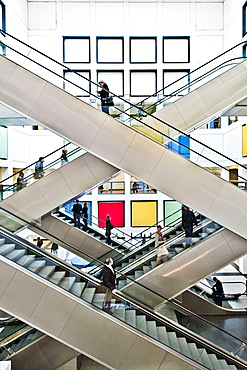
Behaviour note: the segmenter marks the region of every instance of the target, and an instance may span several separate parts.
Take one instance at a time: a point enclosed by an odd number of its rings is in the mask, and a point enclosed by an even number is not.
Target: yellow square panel
[[[131,223],[132,227],[148,227],[153,225],[157,223],[157,201],[132,201],[131,204],[132,218]]]

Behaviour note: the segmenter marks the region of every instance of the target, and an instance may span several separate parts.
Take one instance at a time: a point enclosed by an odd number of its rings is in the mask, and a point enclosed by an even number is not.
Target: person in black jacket
[[[105,113],[109,114],[109,106],[106,100],[109,96],[109,89],[107,84],[102,80],[99,83],[99,84],[102,89],[103,90],[97,91],[100,96],[101,100],[102,111]]]
[[[212,287],[213,292],[212,297],[214,301],[217,305],[222,306],[222,301],[225,296],[224,295],[223,285],[222,284],[220,280],[215,277],[213,277],[213,279],[215,282],[215,283]]]
[[[116,276],[115,271],[113,267],[113,260],[110,258],[108,258],[103,269],[102,276],[103,283],[107,288],[105,303],[103,306],[103,310],[107,311],[108,313],[113,314],[110,310],[111,306],[112,294],[116,291],[115,286],[116,288]]]
[[[113,226],[111,222],[111,218],[109,214],[107,214],[106,217],[106,221],[105,226],[106,230],[105,233],[106,239],[106,243],[109,245],[111,245],[111,231],[113,228]]]
[[[74,217],[74,226],[80,228],[80,219],[82,211],[82,205],[80,204],[78,198],[76,201],[76,204],[73,205],[72,209]]]
[[[82,212],[81,212],[82,214],[84,226],[83,227],[83,231],[87,231],[88,229],[88,207],[87,202],[84,202],[83,209],[82,207]]]
[[[192,237],[193,235],[193,227],[194,223],[197,227],[197,220],[193,212],[187,206],[183,205],[182,208],[182,228],[185,232],[186,237]]]

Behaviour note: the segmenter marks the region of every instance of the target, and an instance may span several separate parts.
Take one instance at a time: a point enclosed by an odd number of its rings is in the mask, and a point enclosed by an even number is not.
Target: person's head
[[[76,199],[76,203],[79,203],[79,201],[80,200]]]
[[[106,265],[110,266],[113,265],[113,260],[111,258],[107,258],[106,261]]]
[[[39,157],[39,161],[44,162],[44,157]]]
[[[215,277],[213,277],[213,280],[216,282],[219,280]]]
[[[84,202],[84,207],[88,207],[88,206],[87,202]]]
[[[109,214],[107,214],[106,217],[107,220],[110,220],[111,218]]]
[[[99,84],[102,88],[104,86],[105,82],[106,81],[102,80],[100,82],[99,80]]]
[[[143,100],[141,103],[142,108],[143,107],[145,106],[145,102]]]
[[[189,207],[185,205],[182,205],[182,208],[185,210],[189,210]]]
[[[162,228],[159,224],[157,227],[157,231],[159,231],[159,233],[162,229]]]
[[[68,151],[65,149],[64,150],[63,148],[62,153],[67,154]]]
[[[37,240],[40,240],[40,237],[37,237]]]
[[[20,176],[24,176],[24,172],[22,170],[19,174]]]

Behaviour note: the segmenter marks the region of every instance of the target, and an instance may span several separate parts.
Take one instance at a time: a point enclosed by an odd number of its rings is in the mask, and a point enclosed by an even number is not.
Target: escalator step
[[[29,270],[35,272],[37,272],[40,268],[44,267],[46,262],[43,260],[39,261],[41,260],[33,260],[35,261],[31,263],[28,267]]]
[[[75,283],[76,277],[65,277],[59,285],[66,290],[70,290],[74,283]]]
[[[147,333],[153,338],[158,339],[158,335],[156,323],[155,321],[147,321]]]
[[[54,273],[49,279],[49,281],[50,281],[56,284],[56,285],[60,285],[59,284],[61,281],[65,276],[66,272],[64,271],[58,271]]]
[[[164,326],[158,326],[157,329],[158,334],[158,338],[163,344],[167,344],[169,343],[166,329]]]
[[[178,337],[178,340],[180,348],[181,353],[188,357],[191,357],[191,353],[187,342],[185,338],[183,337]]]
[[[121,320],[124,321],[125,321],[125,309],[123,308],[114,308],[114,317],[116,317]]]
[[[5,255],[9,253],[15,249],[15,244],[2,244],[0,247],[0,254],[4,256]]]
[[[222,369],[221,364],[220,364],[218,359],[215,354],[208,354],[208,355],[213,366],[214,370],[220,370]],[[227,367],[226,368],[227,370]]]
[[[192,358],[196,361],[198,359],[199,355],[199,351],[195,343],[188,343],[188,347],[189,347]]]
[[[201,360],[203,364],[204,365],[210,369],[214,367],[213,366],[212,362],[211,362],[209,357],[208,354],[205,349],[201,349],[203,350],[201,351],[199,361],[201,358]],[[224,368],[225,367],[221,368],[224,369]]]
[[[81,297],[81,298],[90,303],[92,302],[95,292],[96,287],[95,289],[95,287],[90,287],[92,288],[86,288],[83,293]]]
[[[143,273],[145,274],[151,270],[151,267],[149,266],[143,266]]]
[[[151,265],[152,269],[156,267],[156,261],[151,261]]]
[[[82,292],[84,288],[86,283],[84,282],[77,282],[75,283],[74,283],[70,291],[77,296],[80,297]]]
[[[167,332],[168,340],[168,344],[169,342],[170,347],[178,351],[180,351],[180,349],[177,337],[175,333],[176,332]]]
[[[125,313],[125,322],[130,325],[134,327],[136,327],[136,311],[134,310],[126,310]]]
[[[14,250],[9,253],[5,255],[5,257],[13,261],[15,261],[22,257],[25,253],[25,250],[23,249],[16,249]]]
[[[5,239],[4,238],[0,238],[0,247],[3,243],[4,245]]]
[[[38,274],[46,279],[50,277],[49,276],[54,272],[55,269],[55,266],[44,266],[38,273]]]
[[[25,267],[26,267],[32,262],[35,260],[35,256],[33,255],[25,255],[23,256],[17,261],[18,263],[19,264]]]
[[[137,279],[141,276],[143,275],[143,270],[136,270],[135,273],[135,279]]]
[[[145,333],[147,333],[147,323],[145,315],[137,315],[136,318],[136,328],[141,331]]]
[[[103,293],[95,293],[93,297],[92,304],[93,304],[98,307],[102,308],[104,303],[105,298],[105,294]]]

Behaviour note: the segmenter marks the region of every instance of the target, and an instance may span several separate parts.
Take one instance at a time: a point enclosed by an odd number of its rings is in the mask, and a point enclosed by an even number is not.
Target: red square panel
[[[124,213],[124,202],[98,202],[98,216],[99,220],[98,222],[98,226],[103,227],[105,226],[106,216],[108,213],[111,217],[111,223],[112,223],[114,227],[123,227],[125,226]]]

